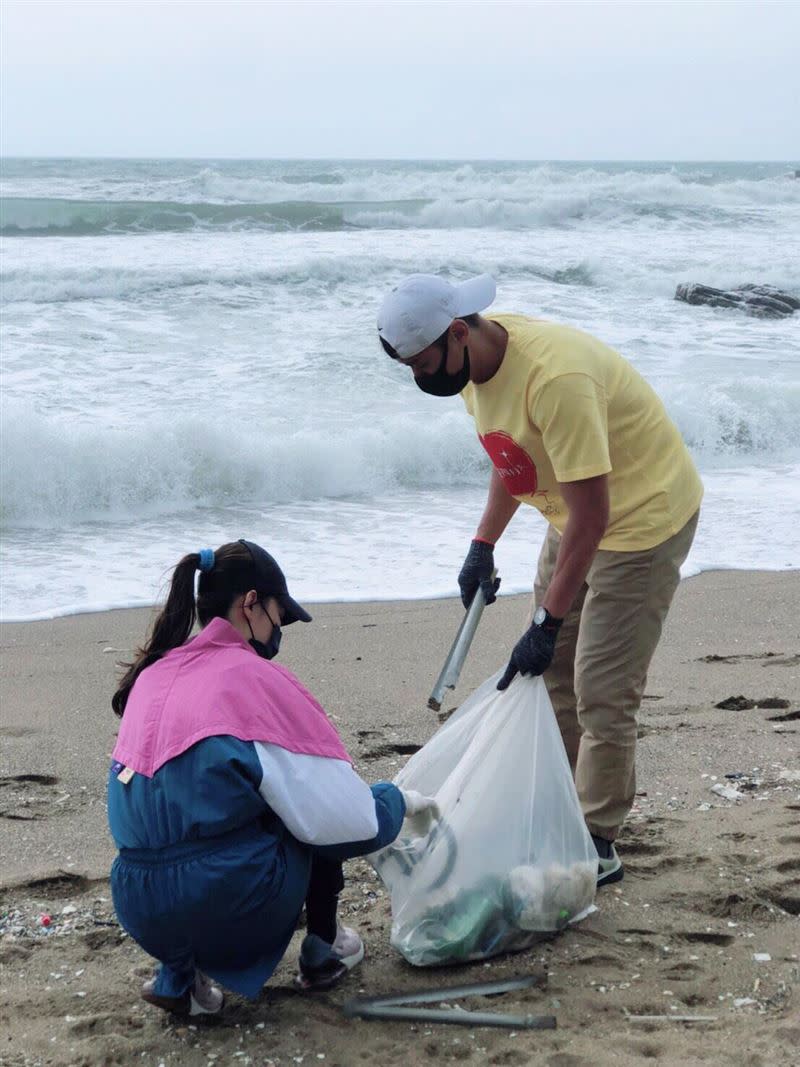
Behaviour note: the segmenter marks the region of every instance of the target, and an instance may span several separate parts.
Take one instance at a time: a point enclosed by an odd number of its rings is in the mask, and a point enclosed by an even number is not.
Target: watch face
[[[539,606],[536,610],[533,617],[533,622],[537,625],[541,625],[545,621],[546,615],[546,611],[543,606]]]

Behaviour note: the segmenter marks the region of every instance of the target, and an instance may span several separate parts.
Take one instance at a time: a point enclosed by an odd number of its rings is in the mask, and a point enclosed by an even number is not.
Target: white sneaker
[[[365,954],[365,949],[363,941],[354,929],[337,924],[337,936],[332,946],[333,952],[339,955],[344,965],[348,971],[361,962]]]
[[[299,973],[296,980],[298,986],[305,991],[316,991],[328,989],[339,982],[354,967],[363,960],[365,952],[363,941],[355,930],[337,924],[337,936],[331,945],[315,934],[309,934],[305,937],[301,946],[299,962]]]
[[[624,876],[624,869],[621,861],[612,842],[591,834],[598,856],[598,865],[597,888],[622,880]]]
[[[158,995],[154,991],[156,979],[154,978],[144,983],[141,990],[141,995],[144,1000],[172,1014],[182,1017],[190,1017],[219,1014],[224,1004],[224,995],[221,989],[215,985],[200,971],[196,970],[193,988],[180,997],[170,997]]]
[[[196,969],[194,989],[190,992],[191,1004],[189,1015],[218,1014],[224,1005],[224,995],[221,989],[217,986],[204,974]]]

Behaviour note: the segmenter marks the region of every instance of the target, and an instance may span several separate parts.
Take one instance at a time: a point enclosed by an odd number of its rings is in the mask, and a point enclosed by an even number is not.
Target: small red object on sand
[[[44,927],[49,927],[52,921],[51,916],[47,914],[43,914],[41,917],[41,925]]]

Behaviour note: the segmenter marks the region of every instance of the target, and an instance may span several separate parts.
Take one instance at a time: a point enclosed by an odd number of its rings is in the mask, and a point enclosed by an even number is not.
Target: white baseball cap
[[[384,300],[378,316],[378,333],[395,351],[400,358],[407,359],[417,355],[444,334],[455,319],[482,311],[494,301],[496,294],[496,283],[487,273],[454,285],[435,275],[414,274],[407,277],[388,293]]]

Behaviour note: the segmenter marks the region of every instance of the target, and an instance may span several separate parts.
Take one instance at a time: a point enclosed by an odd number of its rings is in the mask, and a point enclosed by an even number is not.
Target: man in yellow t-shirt
[[[531,623],[514,648],[498,689],[505,689],[517,673],[545,676],[588,826],[598,851],[598,886],[622,879],[624,871],[613,844],[635,796],[636,719],[650,662],[696,529],[703,487],[688,450],[653,389],[619,353],[577,329],[519,315],[479,315],[495,300],[495,284],[487,274],[453,285],[436,276],[417,274],[408,277],[386,296],[378,317],[379,338],[386,352],[410,368],[420,389],[437,396],[461,394],[493,466],[487,503],[458,579],[465,608],[480,587],[488,604],[496,598],[493,549],[521,502],[537,507],[550,523],[538,563]]]

